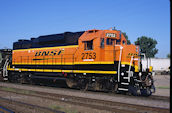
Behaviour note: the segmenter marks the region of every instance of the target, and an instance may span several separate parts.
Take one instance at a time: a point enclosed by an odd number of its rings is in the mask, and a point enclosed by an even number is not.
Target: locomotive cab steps
[[[122,85],[129,85],[129,83],[125,82],[121,82]]]
[[[129,87],[130,83],[131,79],[130,81],[131,76],[133,76],[133,72],[131,71],[125,71],[127,72],[122,72],[120,78],[120,80],[118,84],[118,90],[121,92],[128,92],[129,91]]]

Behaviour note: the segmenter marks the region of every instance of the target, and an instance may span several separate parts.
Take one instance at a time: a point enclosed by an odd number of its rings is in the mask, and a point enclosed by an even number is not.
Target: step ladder
[[[120,81],[118,83],[118,89],[119,91],[128,92],[129,87],[130,83],[131,80],[130,80],[133,75],[133,71],[126,71],[125,73],[123,72],[119,75],[122,75],[120,77]]]

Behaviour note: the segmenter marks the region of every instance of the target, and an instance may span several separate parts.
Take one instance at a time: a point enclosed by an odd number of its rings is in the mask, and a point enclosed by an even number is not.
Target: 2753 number
[[[94,52],[92,53],[82,53],[82,59],[95,59],[96,57],[96,53]]]

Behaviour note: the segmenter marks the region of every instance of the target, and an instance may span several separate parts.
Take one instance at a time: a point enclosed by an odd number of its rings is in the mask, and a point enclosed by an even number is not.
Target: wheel
[[[151,89],[147,87],[146,89],[141,89],[141,95],[144,96],[151,96],[152,94]]]
[[[77,83],[74,79],[70,78],[66,78],[66,83],[69,88],[75,88],[77,85]]]
[[[129,88],[128,92],[134,96],[139,96],[140,94],[140,89],[136,87],[130,85]]]
[[[94,86],[94,90],[97,91],[101,91],[102,89],[102,84],[101,83],[96,81]]]

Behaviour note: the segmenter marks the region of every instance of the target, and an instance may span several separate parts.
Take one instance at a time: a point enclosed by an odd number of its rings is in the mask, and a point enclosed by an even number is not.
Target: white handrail
[[[120,46],[120,54],[119,58],[118,71],[118,83],[120,80],[120,67],[121,61],[122,51],[123,47],[120,45],[114,45],[116,46]]]
[[[130,64],[128,72],[129,71],[130,72],[133,59],[133,56],[131,56]]]
[[[3,67],[3,77],[8,76],[8,74],[7,67],[9,63],[7,58]]]

